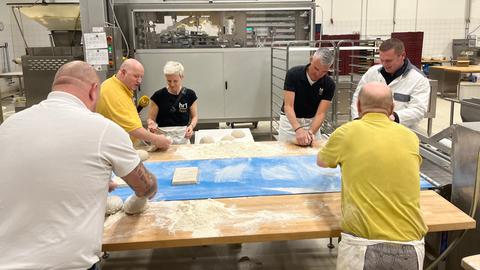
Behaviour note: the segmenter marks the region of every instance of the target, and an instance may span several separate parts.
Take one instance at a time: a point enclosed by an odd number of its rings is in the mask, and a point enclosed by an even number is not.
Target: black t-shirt
[[[168,92],[167,88],[165,87],[155,92],[150,99],[158,106],[158,112],[157,116],[156,121],[159,127],[174,126],[185,126],[189,124],[190,118],[190,108],[197,99],[197,97],[194,91],[190,89],[184,87],[183,89],[184,93],[180,99],[178,103],[174,104],[179,95],[174,95]]]
[[[314,118],[321,100],[326,100],[330,101],[333,99],[335,90],[335,83],[328,75],[324,76],[318,80],[311,86],[309,82],[306,73],[308,65],[304,66],[295,66],[288,70],[284,84],[284,90],[295,92],[294,106],[294,110],[297,118]],[[281,110],[284,113],[284,105],[283,103]]]

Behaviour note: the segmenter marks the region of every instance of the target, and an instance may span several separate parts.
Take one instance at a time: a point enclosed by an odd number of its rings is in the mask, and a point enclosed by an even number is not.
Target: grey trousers
[[[415,248],[411,245],[406,245],[390,243],[379,243],[372,245],[368,246],[365,255],[365,261],[363,270],[419,270],[417,254]]]

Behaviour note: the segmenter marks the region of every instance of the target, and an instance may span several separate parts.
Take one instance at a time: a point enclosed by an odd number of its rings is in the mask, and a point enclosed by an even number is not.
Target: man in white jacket
[[[422,72],[410,63],[406,56],[404,45],[402,41],[394,37],[383,42],[380,47],[380,58],[381,64],[372,66],[362,77],[352,98],[351,109],[351,113],[352,119],[358,118],[357,103],[358,94],[360,90],[366,83],[373,82],[380,82],[384,83],[392,89],[395,106],[395,110],[390,117],[391,120],[411,128],[416,126],[423,118],[428,108],[428,104],[430,93],[430,87],[429,82]]]

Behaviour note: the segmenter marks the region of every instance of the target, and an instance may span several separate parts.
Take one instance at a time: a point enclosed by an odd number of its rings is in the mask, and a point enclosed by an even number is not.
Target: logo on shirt
[[[319,95],[323,95],[322,94],[324,90],[323,88],[319,88],[318,93],[319,91]]]
[[[179,111],[180,113],[184,113],[187,112],[187,103],[182,104],[182,103],[177,104],[179,105]]]

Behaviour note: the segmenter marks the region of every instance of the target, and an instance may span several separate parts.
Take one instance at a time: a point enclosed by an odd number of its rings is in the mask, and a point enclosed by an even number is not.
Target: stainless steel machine
[[[453,153],[452,158],[453,172],[452,195],[451,201],[464,212],[469,213],[471,209],[480,199],[474,195],[479,187],[480,167],[479,152],[480,154],[480,122],[461,123],[455,127],[453,134]],[[477,224],[477,229],[469,230],[463,239],[447,258],[447,262],[446,269],[452,270],[457,269],[461,269],[460,264],[462,258],[471,255],[480,254],[480,230]],[[478,221],[480,216],[480,209],[477,207],[473,217]]]
[[[75,60],[85,60],[85,51],[82,37],[84,33],[81,29],[80,7],[79,3],[66,2],[44,3],[16,3],[8,4],[12,9],[12,13],[17,21],[19,16],[24,16],[34,20],[45,27],[49,30],[50,47],[29,47],[28,43],[25,39],[26,54],[22,56],[22,65],[24,80],[24,90],[27,108],[45,99],[50,91],[54,76],[59,67],[67,62]],[[122,38],[118,27],[110,26],[106,26],[105,21],[102,21],[102,27],[96,27],[95,32],[105,32],[106,47],[102,49],[107,50],[108,58],[103,65],[96,66],[97,70],[102,70],[106,71],[106,75],[110,76],[117,71],[122,61],[123,52],[122,49]],[[86,33],[90,33],[94,29],[87,29]],[[104,5],[100,1],[97,5]]]
[[[471,65],[476,65],[480,64],[480,47],[477,47],[476,40],[477,39],[453,39],[452,44],[452,56],[454,60],[467,59],[469,60]]]
[[[201,123],[230,122],[251,122],[270,119],[270,51],[268,47],[272,42],[280,40],[312,40],[314,33],[312,28],[314,24],[315,4],[310,1],[281,1],[277,2],[267,1],[224,1],[220,2],[204,1],[170,1],[166,2],[142,1],[128,1],[116,0],[115,5],[115,12],[120,24],[129,37],[129,43],[134,52],[133,56],[145,65],[145,76],[139,94],[150,96],[157,90],[166,85],[162,71],[166,62],[171,60],[181,62],[185,68],[184,85],[195,90],[199,99],[199,117]],[[303,62],[308,63],[308,56]]]
[[[29,107],[38,103],[45,99],[50,92],[52,83],[56,72],[62,65],[70,61],[83,59],[83,48],[79,46],[74,47],[32,47],[27,49],[27,54],[22,57],[22,67],[24,80],[26,107]]]
[[[33,4],[25,4],[13,3],[7,5],[11,6],[14,17],[18,22],[18,16],[24,16],[34,20],[47,28],[50,32],[50,47],[29,47],[25,39],[26,54],[22,56],[22,66],[24,81],[24,91],[27,108],[45,99],[50,91],[54,76],[59,67],[65,63],[77,59],[83,59],[83,48],[80,43],[82,34],[80,28],[80,11],[78,3]],[[23,31],[19,24],[19,28],[23,37]],[[17,111],[22,108],[16,108]]]

